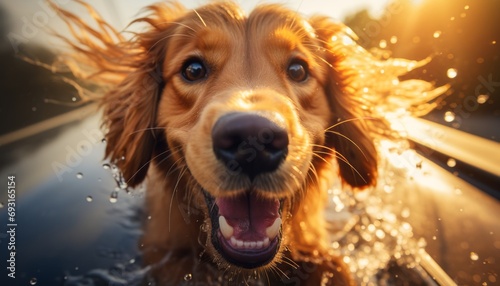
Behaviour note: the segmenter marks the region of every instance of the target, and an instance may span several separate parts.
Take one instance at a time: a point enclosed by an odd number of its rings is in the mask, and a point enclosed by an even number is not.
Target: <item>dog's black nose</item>
[[[286,130],[268,119],[257,114],[253,113],[236,112],[225,115],[218,119],[212,130],[213,149],[217,158],[225,164],[227,169],[234,172],[241,172],[246,174],[252,179],[259,174],[274,171],[286,157],[288,149],[288,134]]]

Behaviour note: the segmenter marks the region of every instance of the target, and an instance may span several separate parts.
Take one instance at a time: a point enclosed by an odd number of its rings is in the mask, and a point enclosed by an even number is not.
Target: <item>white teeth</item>
[[[263,241],[263,247],[267,247],[270,243],[270,240],[267,236]]]
[[[224,216],[219,216],[219,227],[224,238],[228,239],[232,238],[234,231],[233,227],[230,226],[227,222]]]
[[[261,241],[245,241],[239,240],[232,236],[229,240],[231,244],[234,248],[241,249],[260,249],[268,247],[270,244],[270,239],[267,237]]]
[[[221,232],[223,236],[234,248],[239,249],[260,249],[267,248],[270,244],[271,241],[275,239],[278,234],[280,230],[282,220],[278,217],[270,227],[266,228],[266,236],[263,240],[259,241],[245,241],[237,239],[233,236],[234,232],[234,227],[230,226],[224,216],[219,216],[219,227]]]
[[[266,229],[266,234],[268,238],[273,239],[278,235],[280,229],[281,223],[281,218],[277,218],[271,226]]]

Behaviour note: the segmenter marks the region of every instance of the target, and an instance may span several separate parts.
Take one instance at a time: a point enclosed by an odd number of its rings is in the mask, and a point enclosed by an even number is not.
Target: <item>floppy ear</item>
[[[132,187],[142,182],[146,175],[158,141],[165,137],[164,131],[157,128],[156,121],[157,109],[164,85],[161,68],[165,59],[169,35],[173,33],[172,19],[184,13],[184,8],[178,4],[157,4],[147,8],[152,12],[149,16],[137,19],[133,22],[146,23],[150,25],[150,30],[137,34],[133,40],[127,42],[131,45],[120,51],[124,58],[117,62],[131,70],[123,80],[105,95],[102,102],[104,107],[104,119],[103,126],[107,128],[106,139],[107,143],[106,152],[106,157],[116,164],[121,171],[128,185]]]
[[[353,77],[359,76],[355,66],[343,62],[350,57],[356,57],[356,53],[359,53],[358,47],[348,35],[350,30],[341,23],[333,23],[330,19],[322,17],[316,17],[309,20],[314,28],[319,39],[324,43],[326,50],[325,59],[330,65],[326,71],[326,79],[324,85],[325,92],[327,96],[332,114],[329,128],[325,135],[325,144],[337,151],[336,157],[338,162],[340,175],[343,181],[353,187],[358,188],[376,184],[377,166],[377,155],[369,127],[365,120],[370,120],[363,108],[364,103],[361,97],[361,87],[353,85]]]
[[[62,9],[54,3],[49,1],[50,6],[55,10],[68,27],[72,37],[67,37],[57,33],[53,33],[70,47],[70,52],[61,54],[52,66],[52,70],[70,71],[77,80],[108,91],[102,98],[88,95],[89,91],[75,82],[81,97],[99,99],[104,110],[102,126],[107,130],[105,137],[107,142],[105,155],[120,169],[128,185],[133,187],[144,180],[154,153],[158,138],[164,138],[163,130],[156,129],[156,115],[158,103],[163,87],[163,83],[161,67],[164,61],[168,39],[176,25],[172,25],[176,19],[185,13],[184,7],[179,3],[160,3],[146,7],[147,15],[134,21],[130,25],[135,23],[146,24],[148,28],[145,32],[132,33],[132,39],[125,38],[122,33],[111,26],[89,5],[82,1],[77,1],[78,4],[87,9],[93,21],[89,23],[70,11]]]
[[[103,99],[104,113],[104,120],[103,124],[108,130],[106,134],[106,156],[119,167],[128,185],[133,187],[143,181],[147,173],[150,162],[152,158],[157,138],[159,131],[155,129],[157,107],[162,87],[161,72],[144,67],[130,74],[113,90],[108,93]]]

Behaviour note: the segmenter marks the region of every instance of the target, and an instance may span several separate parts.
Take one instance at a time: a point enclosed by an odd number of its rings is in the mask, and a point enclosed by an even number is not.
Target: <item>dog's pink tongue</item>
[[[219,215],[224,217],[228,224],[233,227],[234,232],[233,234],[236,239],[243,240],[261,240],[267,237],[265,230],[272,226],[279,217],[279,212],[280,202],[276,199],[269,199],[259,198],[251,192],[245,194],[234,198],[216,198],[215,202],[219,209]]]

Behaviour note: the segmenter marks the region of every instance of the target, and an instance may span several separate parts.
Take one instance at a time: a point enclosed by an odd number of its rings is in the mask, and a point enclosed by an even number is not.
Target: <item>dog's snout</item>
[[[227,169],[234,172],[241,172],[246,174],[252,179],[257,175],[262,173],[271,172],[277,169],[281,163],[286,157],[288,150],[288,134],[285,128],[260,115],[251,113],[238,112],[225,115],[218,119],[212,130],[213,149],[216,156],[219,160],[225,163]]]

